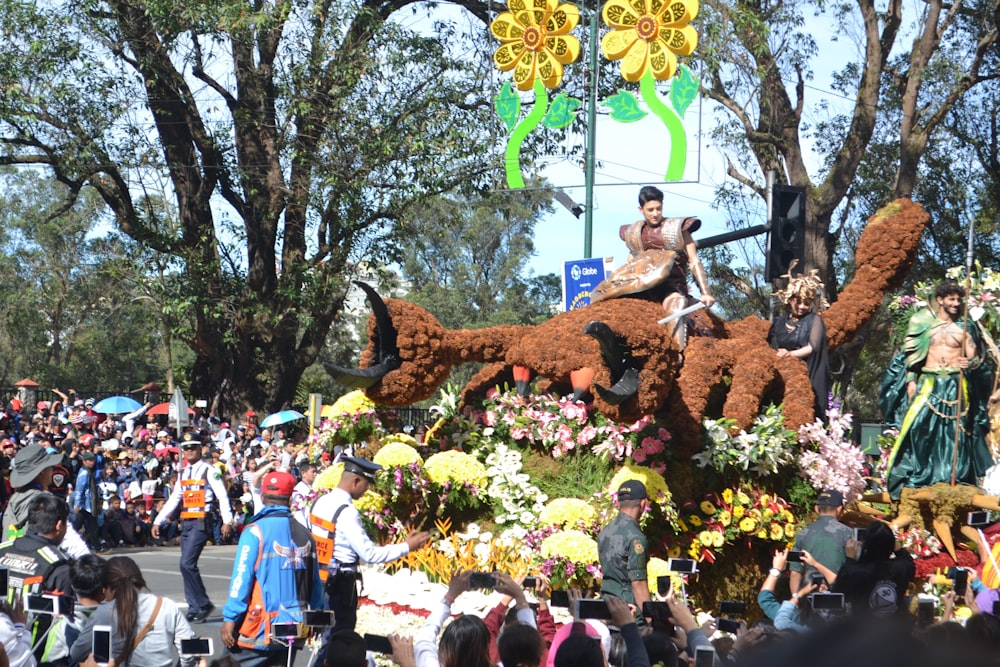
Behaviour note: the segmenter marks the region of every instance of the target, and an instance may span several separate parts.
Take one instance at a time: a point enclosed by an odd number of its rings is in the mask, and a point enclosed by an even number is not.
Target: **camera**
[[[532,590],[536,587],[538,580],[537,576],[529,576],[525,577],[522,585],[524,589],[528,590]]]
[[[716,628],[720,631],[735,634],[740,630],[741,626],[740,622],[736,620],[725,618],[721,618],[716,621]]]
[[[954,582],[953,589],[956,595],[961,596],[965,595],[968,583],[968,572],[961,568],[954,568],[954,576],[952,578]]]
[[[329,627],[334,625],[334,614],[332,611],[316,610],[306,610],[303,615],[303,619],[304,625],[311,627]]]
[[[714,667],[716,652],[713,648],[697,647],[695,651],[695,667]]]
[[[659,595],[663,596],[667,594],[671,588],[672,583],[670,575],[664,576],[657,576],[657,591]]]
[[[606,602],[604,599],[579,599],[577,602],[577,617],[581,619],[611,620],[611,614]]]
[[[214,654],[212,638],[200,638],[182,639],[181,642],[180,655],[185,656],[210,656]]]
[[[989,511],[973,511],[968,513],[967,520],[967,525],[974,527],[984,526],[989,524]]]
[[[66,616],[72,616],[74,612],[74,599],[68,596],[52,594],[45,594],[41,595],[29,595],[26,600],[26,610],[38,614],[46,614]]]
[[[367,633],[363,637],[368,651],[387,655],[391,655],[393,651],[391,644],[387,636],[368,634]]]
[[[808,596],[813,610],[840,611],[845,610],[845,602],[843,593],[815,593]]]
[[[746,612],[746,602],[728,600],[726,601],[721,601],[719,605],[720,609],[720,614],[731,616],[743,616]]]
[[[95,662],[101,665],[106,665],[110,662],[112,649],[111,634],[111,627],[107,625],[94,625],[92,635],[92,648],[93,658]]]
[[[564,590],[552,590],[550,597],[549,606],[554,607],[568,608],[569,602],[568,591]]]
[[[495,587],[497,582],[496,578],[492,573],[475,572],[470,575],[469,584],[472,589],[491,589]]]
[[[931,625],[934,623],[935,615],[935,601],[922,599],[918,601],[918,625],[921,627],[926,627]]]
[[[692,559],[688,559],[668,558],[668,571],[682,573],[693,573],[697,571],[697,561]]]
[[[825,577],[821,573],[817,572],[811,572],[808,578],[809,583],[818,586],[823,585],[827,583]]]
[[[804,551],[800,550],[787,551],[787,562],[802,562],[802,558]]]
[[[656,620],[661,620],[670,618],[670,611],[669,606],[666,602],[658,601],[645,601],[642,606],[642,616]]]
[[[299,624],[295,623],[276,623],[271,626],[271,635],[274,637],[279,639],[290,640],[296,639],[299,635]]]
[[[6,599],[8,594],[9,588],[9,572],[7,567],[0,567],[0,593],[2,593],[1,598]]]

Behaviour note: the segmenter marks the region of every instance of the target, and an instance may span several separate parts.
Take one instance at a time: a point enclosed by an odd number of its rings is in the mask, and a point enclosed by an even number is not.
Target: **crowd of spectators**
[[[14,490],[10,483],[12,461],[19,450],[37,444],[54,453],[62,453],[63,461],[55,468],[50,491],[68,501],[71,511],[71,522],[92,550],[101,552],[110,548],[177,544],[180,530],[175,517],[168,520],[156,539],[150,529],[177,482],[184,460],[178,448],[181,434],[167,426],[167,416],[146,414],[153,405],[148,403],[131,414],[111,415],[94,412],[95,400],[55,390],[62,400],[38,401],[32,410],[26,410],[16,398],[8,402],[0,420],[0,515]],[[185,431],[193,433],[203,441],[203,459],[220,469],[238,525],[235,533],[225,541],[217,525],[213,541],[217,545],[237,540],[240,526],[260,509],[259,478],[267,470],[278,469],[290,472],[303,482],[297,490],[295,510],[302,512],[311,499],[310,485],[317,469],[309,463],[303,433],[258,427],[256,414],[248,410],[238,425],[201,414],[191,415]]]

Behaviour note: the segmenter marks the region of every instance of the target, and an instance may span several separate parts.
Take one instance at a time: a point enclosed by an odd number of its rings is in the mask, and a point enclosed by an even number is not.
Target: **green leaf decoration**
[[[542,122],[544,126],[554,129],[561,129],[571,124],[574,119],[576,109],[582,105],[581,101],[577,99],[569,97],[564,93],[560,93],[552,102],[550,107]]]
[[[520,97],[513,90],[510,82],[506,82],[502,87],[500,91],[495,98],[495,109],[498,115],[506,126],[508,131],[512,130],[516,124],[520,113]]]
[[[640,120],[648,114],[640,108],[636,96],[628,91],[619,89],[618,93],[606,99],[605,104],[610,110],[610,115],[613,120],[625,123],[634,122]]]
[[[694,100],[698,93],[700,85],[700,80],[692,74],[691,70],[687,66],[681,65],[679,74],[675,75],[671,82],[670,95],[672,104],[679,116],[683,117],[686,110]]]

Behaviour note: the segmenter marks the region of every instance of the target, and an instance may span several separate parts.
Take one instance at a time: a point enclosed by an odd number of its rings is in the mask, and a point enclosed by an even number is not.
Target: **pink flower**
[[[666,429],[661,427],[658,431],[657,435],[660,440],[664,442],[671,440],[671,434]]]
[[[581,430],[577,436],[577,443],[581,445],[588,445],[594,440],[597,435],[597,429],[591,425],[587,425]]]
[[[641,449],[636,449],[632,454],[633,460],[637,463],[641,463],[645,462],[646,458],[645,452]]]
[[[498,416],[495,410],[487,410],[484,415],[484,422],[486,426],[492,427],[496,425],[498,420]]]

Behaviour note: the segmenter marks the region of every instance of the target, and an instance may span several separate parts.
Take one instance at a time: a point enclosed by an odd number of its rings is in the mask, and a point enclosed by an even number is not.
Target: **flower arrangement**
[[[541,524],[565,529],[570,528],[588,530],[593,530],[593,526],[598,517],[598,512],[590,503],[584,500],[575,498],[558,498],[552,500],[547,504],[539,515],[538,520]]]
[[[407,443],[397,440],[391,440],[387,438],[383,438],[383,445],[373,458],[373,462],[387,468],[407,467],[415,463],[423,463],[420,455],[414,447]]]
[[[439,510],[447,506],[458,508],[475,507],[482,503],[487,483],[486,467],[474,457],[458,450],[450,450],[432,455],[424,463],[422,469],[432,491],[438,494],[440,505]]]
[[[630,424],[618,424],[597,413],[590,411],[582,401],[575,401],[570,397],[557,397],[550,395],[535,395],[525,398],[514,392],[499,392],[494,390],[490,392],[483,410],[472,413],[472,419],[483,426],[485,435],[516,441],[540,448],[557,458],[576,450],[590,451],[620,461],[630,457],[640,463],[664,451],[666,442],[671,439],[667,430],[655,425],[652,417],[648,415]]]
[[[318,459],[322,453],[332,451],[335,446],[351,446],[366,442],[382,433],[383,427],[375,405],[361,390],[355,390],[338,398],[331,407],[329,412],[332,416],[322,422],[319,428],[310,438],[310,454],[313,459]]]
[[[851,442],[851,413],[842,414],[836,405],[828,411],[828,426],[820,420],[800,427],[798,437],[805,450],[798,456],[800,475],[808,480],[816,489],[835,489],[841,492],[848,503],[860,498],[866,487],[863,471],[865,460],[864,453]]]
[[[525,531],[536,523],[538,514],[547,498],[531,481],[530,476],[522,472],[523,463],[521,453],[498,442],[486,460],[486,472],[490,481],[486,494],[494,507],[494,521],[499,525],[507,525]]]
[[[523,541],[512,535],[506,534],[497,535],[491,532],[481,530],[477,524],[471,522],[463,533],[453,531],[451,519],[444,518],[436,520],[435,527],[440,537],[430,547],[411,552],[402,558],[389,564],[388,568],[393,572],[406,567],[426,573],[429,580],[447,582],[456,569],[480,571],[500,571],[515,573],[528,571],[531,553]]]
[[[699,504],[692,500],[684,503],[681,510],[680,527],[687,535],[679,541],[687,546],[686,557],[713,562],[726,545],[756,539],[784,544],[790,542],[797,532],[797,521],[787,501],[777,495],[754,488],[740,486],[707,495]]]
[[[785,427],[781,406],[770,405],[754,422],[749,433],[741,429],[737,435],[731,434],[735,424],[733,419],[704,420],[704,449],[692,457],[693,461],[702,468],[710,467],[721,473],[732,472],[746,472],[758,477],[776,474],[780,469],[795,462],[795,448],[798,435]]]
[[[909,551],[914,559],[924,558],[928,558],[941,553],[942,545],[940,541],[932,532],[916,526],[912,526],[905,530],[894,528],[897,542]]]
[[[599,562],[597,541],[580,530],[571,529],[553,532],[542,539],[538,547],[538,553],[542,559],[539,565],[539,571],[550,579],[552,586],[557,589],[568,588],[588,589],[594,586],[596,580],[602,576]]]

